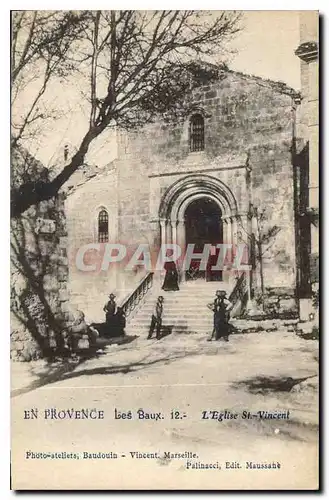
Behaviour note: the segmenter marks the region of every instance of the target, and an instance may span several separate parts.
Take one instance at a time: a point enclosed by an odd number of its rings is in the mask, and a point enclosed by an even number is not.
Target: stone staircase
[[[226,290],[228,297],[231,291],[227,283],[219,282],[206,282],[202,280],[180,283],[180,290],[175,292],[165,292],[159,287],[154,285],[145,298],[145,299],[134,316],[128,318],[126,332],[130,335],[140,335],[147,336],[151,320],[151,316],[158,296],[162,295],[164,299],[162,326],[163,334],[170,333],[184,334],[185,333],[194,333],[211,334],[213,327],[213,314],[206,305],[214,300],[216,290]]]

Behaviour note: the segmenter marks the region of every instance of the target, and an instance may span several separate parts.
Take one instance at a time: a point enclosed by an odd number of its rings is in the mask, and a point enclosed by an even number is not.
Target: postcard
[[[22,10],[11,12],[11,484],[12,490],[214,490],[315,491],[319,489],[319,174],[318,11],[150,11]]]

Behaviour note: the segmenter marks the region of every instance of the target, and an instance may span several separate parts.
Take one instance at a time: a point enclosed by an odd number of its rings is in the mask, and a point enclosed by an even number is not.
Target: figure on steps
[[[164,299],[163,296],[159,296],[156,303],[151,319],[151,323],[148,336],[147,339],[151,339],[154,331],[156,328],[156,339],[160,339],[161,328],[162,324],[163,303]]]
[[[103,309],[106,315],[106,324],[109,328],[114,325],[113,324],[114,316],[116,312],[116,307],[115,296],[112,292],[109,296],[110,300],[106,303]]]
[[[175,262],[166,262],[165,265],[166,274],[162,288],[165,291],[177,291],[179,290],[178,279],[178,273],[177,268]]]
[[[211,337],[207,340],[212,340],[213,336],[215,336],[215,340],[222,338],[226,341],[228,341],[229,329],[230,327],[229,322],[230,316],[230,312],[234,305],[226,298],[226,292],[221,290],[217,290],[214,302],[207,305],[213,311],[214,315],[214,325]]]

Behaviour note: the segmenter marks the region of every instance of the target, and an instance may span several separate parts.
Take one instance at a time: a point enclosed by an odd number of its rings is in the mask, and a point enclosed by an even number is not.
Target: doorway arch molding
[[[235,217],[238,212],[236,199],[228,186],[218,179],[208,175],[199,174],[197,175],[190,175],[178,180],[167,189],[161,201],[159,209],[159,219],[172,222],[174,223],[183,220],[186,207],[194,200],[204,197],[208,197],[217,202],[221,209],[223,218],[231,217]]]
[[[199,174],[192,174],[178,180],[169,187],[164,194],[160,203],[159,210],[160,240],[161,244],[166,243],[178,244],[182,251],[182,256],[184,255],[186,247],[185,211],[189,204],[196,200],[204,198],[209,198],[217,203],[221,212],[221,219],[223,223],[223,242],[233,244],[237,242],[237,225],[239,217],[237,202],[230,188],[220,180],[209,175]],[[232,278],[232,273],[227,273],[223,270],[223,280],[226,281]],[[183,262],[178,262],[179,268]],[[182,273],[183,281],[185,273]]]

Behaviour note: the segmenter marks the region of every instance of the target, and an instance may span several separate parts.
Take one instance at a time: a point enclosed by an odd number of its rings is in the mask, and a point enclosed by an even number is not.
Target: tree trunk
[[[33,205],[37,205],[42,201],[46,201],[57,195],[60,189],[80,166],[82,166],[90,145],[93,140],[106,128],[110,121],[110,117],[105,117],[102,123],[89,129],[83,139],[77,152],[72,158],[69,164],[65,166],[61,172],[51,181],[46,181],[40,180],[36,182],[28,181],[18,188],[11,189],[11,217],[16,218],[23,214],[29,208]]]
[[[264,312],[265,310],[265,294],[264,279],[263,262],[262,247],[261,243],[258,243],[258,256],[260,267],[260,274],[261,292],[261,296],[262,308]]]
[[[256,263],[256,253],[255,236],[253,232],[251,235],[250,262],[251,266],[250,275],[250,293],[251,299],[253,299],[255,294],[255,283]]]

